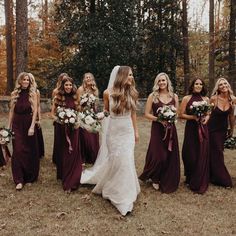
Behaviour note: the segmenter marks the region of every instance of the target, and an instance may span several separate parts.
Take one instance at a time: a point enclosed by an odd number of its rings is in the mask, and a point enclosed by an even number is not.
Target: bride
[[[138,98],[138,94],[135,88],[135,84],[131,68],[127,66],[115,66],[111,74],[107,90],[104,91],[104,109],[110,112],[110,117],[103,121],[103,132],[101,145],[95,165],[91,168],[86,170],[82,173],[81,182],[83,184],[96,184],[92,192],[98,194],[102,194],[103,198],[110,200],[113,205],[117,208],[122,215],[125,215],[133,210],[133,204],[136,200],[137,196],[140,191],[140,188],[135,168],[134,157],[134,149],[135,143],[139,138],[136,121],[136,103]]]

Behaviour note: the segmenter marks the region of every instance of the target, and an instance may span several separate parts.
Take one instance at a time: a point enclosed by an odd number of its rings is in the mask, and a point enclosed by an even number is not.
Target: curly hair
[[[60,85],[57,90],[55,95],[54,102],[56,106],[63,106],[67,105],[65,103],[65,92],[66,94],[64,87],[65,83],[68,81],[72,83],[72,88],[71,95],[73,96],[75,104],[76,104],[76,107],[78,107],[77,101],[77,97],[76,94],[77,88],[75,84],[73,79],[67,76],[63,78]]]
[[[220,91],[219,93],[219,84],[221,80],[222,82],[222,80],[226,82],[228,87],[228,93],[229,101],[232,101],[234,98],[233,90],[232,90],[231,86],[227,80],[228,79],[223,78],[225,77],[220,77],[217,81],[214,88],[213,89],[211,96],[218,95],[219,95]]]
[[[36,85],[35,80],[31,77],[29,73],[25,72],[21,72],[18,76],[15,83],[15,87],[11,95],[10,107],[14,107],[16,103],[20,93],[22,89],[22,84],[21,86],[22,81],[26,76],[28,77],[30,82],[29,85],[28,89],[29,93],[29,101],[31,105],[32,111],[33,109],[33,99],[34,95],[36,92]]]
[[[95,78],[93,74],[89,72],[88,72],[83,75],[83,79],[82,86],[84,91],[90,93],[91,93],[98,97],[99,92],[96,84]],[[92,80],[92,85],[89,89],[86,83],[86,77],[87,75],[91,75],[90,76]],[[91,91],[88,91],[89,90]]]
[[[126,111],[135,111],[136,109],[138,97],[138,93],[136,89],[135,88],[135,82],[133,78],[130,86],[126,84],[129,75],[129,71],[132,69],[128,66],[120,66],[120,67],[117,73],[114,83],[111,96],[113,98],[114,104],[112,111],[116,114],[121,114]]]
[[[153,92],[153,100],[156,101],[157,101],[160,96],[160,89],[158,83],[161,77],[161,76],[165,76],[167,83],[167,91],[169,92],[169,96],[172,97],[174,97],[174,94],[172,85],[171,80],[170,80],[168,75],[166,73],[162,72],[160,73],[156,76],[156,77],[154,81]]]
[[[190,95],[194,93],[194,85],[197,80],[200,80],[202,82],[202,86],[203,86],[201,91],[200,94],[202,96],[206,96],[207,94],[207,90],[205,82],[201,79],[200,78],[196,78],[192,80],[188,90],[188,94]]]

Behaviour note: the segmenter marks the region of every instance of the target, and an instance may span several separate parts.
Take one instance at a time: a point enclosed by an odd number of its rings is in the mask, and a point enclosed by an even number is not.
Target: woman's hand
[[[28,131],[28,136],[33,136],[34,134],[34,128],[30,127]]]
[[[207,116],[206,116],[201,119],[201,123],[204,125],[206,125],[210,117],[208,114]]]

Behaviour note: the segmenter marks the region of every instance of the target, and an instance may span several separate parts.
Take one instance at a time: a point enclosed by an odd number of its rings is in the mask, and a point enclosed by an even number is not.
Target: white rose
[[[100,112],[96,114],[96,115],[99,120],[104,118],[105,116],[103,112]]]
[[[60,112],[58,116],[63,119],[65,115],[65,112],[63,111],[61,112]]]
[[[192,106],[198,106],[199,105],[198,102],[194,101],[192,104]]]
[[[8,132],[6,130],[2,130],[1,133],[1,134],[3,137],[7,137],[8,136]]]
[[[69,120],[70,123],[73,124],[75,123],[75,118],[71,117]]]
[[[85,123],[89,125],[93,124],[95,121],[90,115],[85,118]]]
[[[8,143],[10,141],[9,137],[6,137],[5,139]]]
[[[66,116],[70,118],[72,115],[72,111],[68,110],[66,112]]]
[[[66,118],[64,122],[67,124],[69,122],[68,118],[67,120]]]

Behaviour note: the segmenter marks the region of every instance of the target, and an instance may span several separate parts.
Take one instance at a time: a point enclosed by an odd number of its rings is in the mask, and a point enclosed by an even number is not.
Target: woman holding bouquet
[[[55,122],[53,123],[54,127],[54,142],[53,149],[52,162],[57,165],[57,152],[56,148],[60,145],[60,136],[58,135],[56,135],[55,126]],[[57,80],[56,89],[55,87],[52,93],[52,104],[54,100],[56,95],[58,92],[58,90],[61,85],[62,80],[67,78],[68,77],[69,77],[67,73],[61,73],[58,78]],[[60,162],[59,165],[61,165]]]
[[[223,153],[224,147],[224,142],[227,136],[228,122],[229,120],[229,125],[230,129],[228,135],[233,136],[234,124],[235,121],[233,111],[233,106],[236,102],[236,98],[234,96],[230,85],[225,78],[219,78],[216,83],[214,88],[212,94],[210,101],[214,106],[208,124],[209,133],[210,151],[210,181],[214,184],[225,187],[232,187],[232,181],[229,173],[224,163],[224,157]]]
[[[152,121],[151,136],[149,145],[146,157],[146,160],[143,172],[139,177],[142,181],[146,181],[151,180],[153,186],[156,190],[160,189],[163,193],[170,193],[175,191],[178,187],[179,182],[180,178],[180,170],[179,151],[177,134],[175,125],[176,111],[178,107],[178,97],[173,91],[170,79],[166,73],[161,73],[157,75],[154,83],[153,92],[149,96],[146,105],[145,112],[145,116],[148,120]],[[163,108],[170,109],[167,114],[170,119],[160,119],[160,113]]]
[[[82,86],[79,87],[77,91],[77,96],[79,100],[81,112],[87,109],[93,109],[96,113],[96,101],[98,98],[98,90],[96,86],[95,79],[92,73],[85,73],[83,77],[83,81]],[[94,164],[96,160],[99,148],[99,133],[92,133],[87,131],[86,129],[80,128],[80,140],[81,154],[83,162],[84,163]],[[86,99],[90,98],[88,97],[95,98],[90,100],[95,100],[90,102],[86,100]],[[82,98],[85,97],[85,99]]]
[[[12,167],[13,179],[16,185],[16,190],[22,190],[24,183],[32,183],[38,179],[39,169],[39,157],[37,143],[37,138],[35,134],[35,125],[37,113],[37,98],[36,89],[33,82],[28,73],[22,71],[17,78],[15,88],[11,95],[9,118],[8,124],[8,128],[11,128],[15,135],[13,142]]]
[[[206,100],[207,105],[209,100],[206,96],[207,92],[204,81],[200,79],[194,79],[191,84],[189,88],[189,95],[185,96],[182,101],[180,107],[179,113],[179,117],[186,120],[186,123],[184,137],[182,152],[182,157],[184,165],[184,171],[186,178],[185,182],[189,187],[193,191],[200,194],[204,193],[207,190],[209,181],[209,141],[207,124],[206,124],[209,117],[208,112],[198,114],[193,112],[193,105]]]
[[[110,118],[106,134],[106,143],[108,152],[103,152],[107,156],[105,164],[102,168],[102,172],[97,179],[95,188],[93,189],[93,193],[102,194],[103,198],[109,199],[122,215],[125,215],[133,210],[133,203],[135,202],[140,191],[140,188],[135,168],[134,157],[134,150],[135,142],[139,138],[136,121],[136,104],[138,97],[138,93],[135,88],[135,83],[131,68],[127,66],[116,66],[113,70],[110,79],[109,84],[111,88],[104,91],[104,102],[105,110],[110,112]]]
[[[69,192],[77,189],[80,183],[80,179],[82,170],[82,164],[79,145],[79,130],[75,126],[75,118],[73,124],[65,120],[63,121],[60,120],[62,114],[58,113],[58,109],[69,108],[71,109],[70,115],[67,116],[72,116],[72,113],[76,113],[78,106],[76,92],[76,87],[72,78],[66,77],[62,79],[61,84],[56,92],[52,107],[52,115],[55,120],[55,136],[54,145],[56,152],[53,154],[56,155],[57,163],[57,178],[62,180],[63,188],[64,190]],[[62,112],[64,115],[65,113],[63,110]]]

